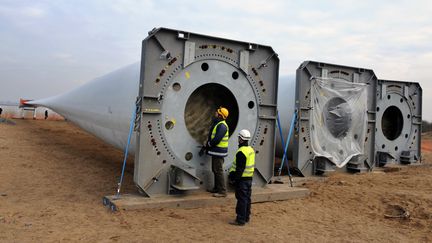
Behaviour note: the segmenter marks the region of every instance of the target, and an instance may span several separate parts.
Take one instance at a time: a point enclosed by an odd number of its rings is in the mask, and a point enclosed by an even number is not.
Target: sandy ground
[[[424,139],[423,165],[406,167],[392,172],[380,172],[361,174],[333,174],[324,181],[310,181],[302,184],[313,192],[309,198],[278,202],[253,204],[251,222],[244,227],[231,226],[227,222],[234,218],[234,205],[192,209],[157,209],[111,213],[101,203],[102,196],[114,194],[121,168],[122,152],[113,148],[66,122],[25,120],[14,120],[15,125],[0,122],[0,242],[43,242],[74,241],[97,242],[163,242],[168,241],[189,242],[193,241],[272,242],[432,242],[432,191],[431,140]],[[134,191],[132,179],[134,166],[128,166],[126,173],[125,191]],[[387,217],[397,215],[402,209],[406,211],[404,219]]]

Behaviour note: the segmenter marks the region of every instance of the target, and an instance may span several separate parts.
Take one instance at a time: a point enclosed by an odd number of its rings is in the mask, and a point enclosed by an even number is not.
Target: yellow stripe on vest
[[[215,135],[216,135],[217,127],[222,124],[223,124],[227,127],[226,132],[224,136],[221,140],[216,146],[216,147],[223,148],[228,148],[229,133],[229,129],[227,124],[225,120],[222,120],[214,126],[213,131],[212,129],[211,139],[214,139]]]

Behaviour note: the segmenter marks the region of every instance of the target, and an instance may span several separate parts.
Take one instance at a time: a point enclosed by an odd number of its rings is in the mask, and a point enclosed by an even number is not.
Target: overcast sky
[[[403,1],[397,0],[387,1],[353,0],[327,1],[311,0],[307,1],[217,0],[209,1],[119,0],[115,1],[101,0],[62,0],[42,1],[0,0],[0,101],[16,100],[20,97],[33,98],[42,98],[58,94],[140,59],[141,42],[153,27],[165,27],[233,39],[269,45],[279,54],[281,75],[292,75],[303,60],[313,60],[373,69],[380,79],[403,80],[420,82],[423,89],[423,118],[432,121],[432,99],[432,83],[428,82],[432,74],[432,1]]]

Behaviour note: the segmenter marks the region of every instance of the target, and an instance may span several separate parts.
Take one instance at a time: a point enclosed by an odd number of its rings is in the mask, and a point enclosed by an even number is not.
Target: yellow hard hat
[[[228,109],[224,108],[225,107],[220,107],[217,111],[217,113],[221,116],[222,116],[223,119],[226,119],[228,117],[229,113]]]

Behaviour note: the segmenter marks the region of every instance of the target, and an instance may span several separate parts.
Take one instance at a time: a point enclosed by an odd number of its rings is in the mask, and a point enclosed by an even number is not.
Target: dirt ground
[[[287,201],[253,204],[251,222],[244,227],[231,226],[227,223],[235,217],[233,204],[223,206],[193,209],[157,209],[111,213],[102,204],[102,196],[114,194],[121,169],[122,152],[109,146],[67,122],[59,121],[13,120],[16,124],[0,122],[0,242],[47,242],[70,241],[101,242],[189,242],[193,241],[266,242],[432,242],[432,195],[431,136],[425,136],[423,150],[423,164],[419,166],[408,166],[392,172],[380,172],[361,174],[332,174],[324,181],[308,181],[303,186],[311,189],[311,197]],[[126,169],[126,191],[133,191],[133,165]],[[392,218],[400,213],[404,214],[402,218]]]

